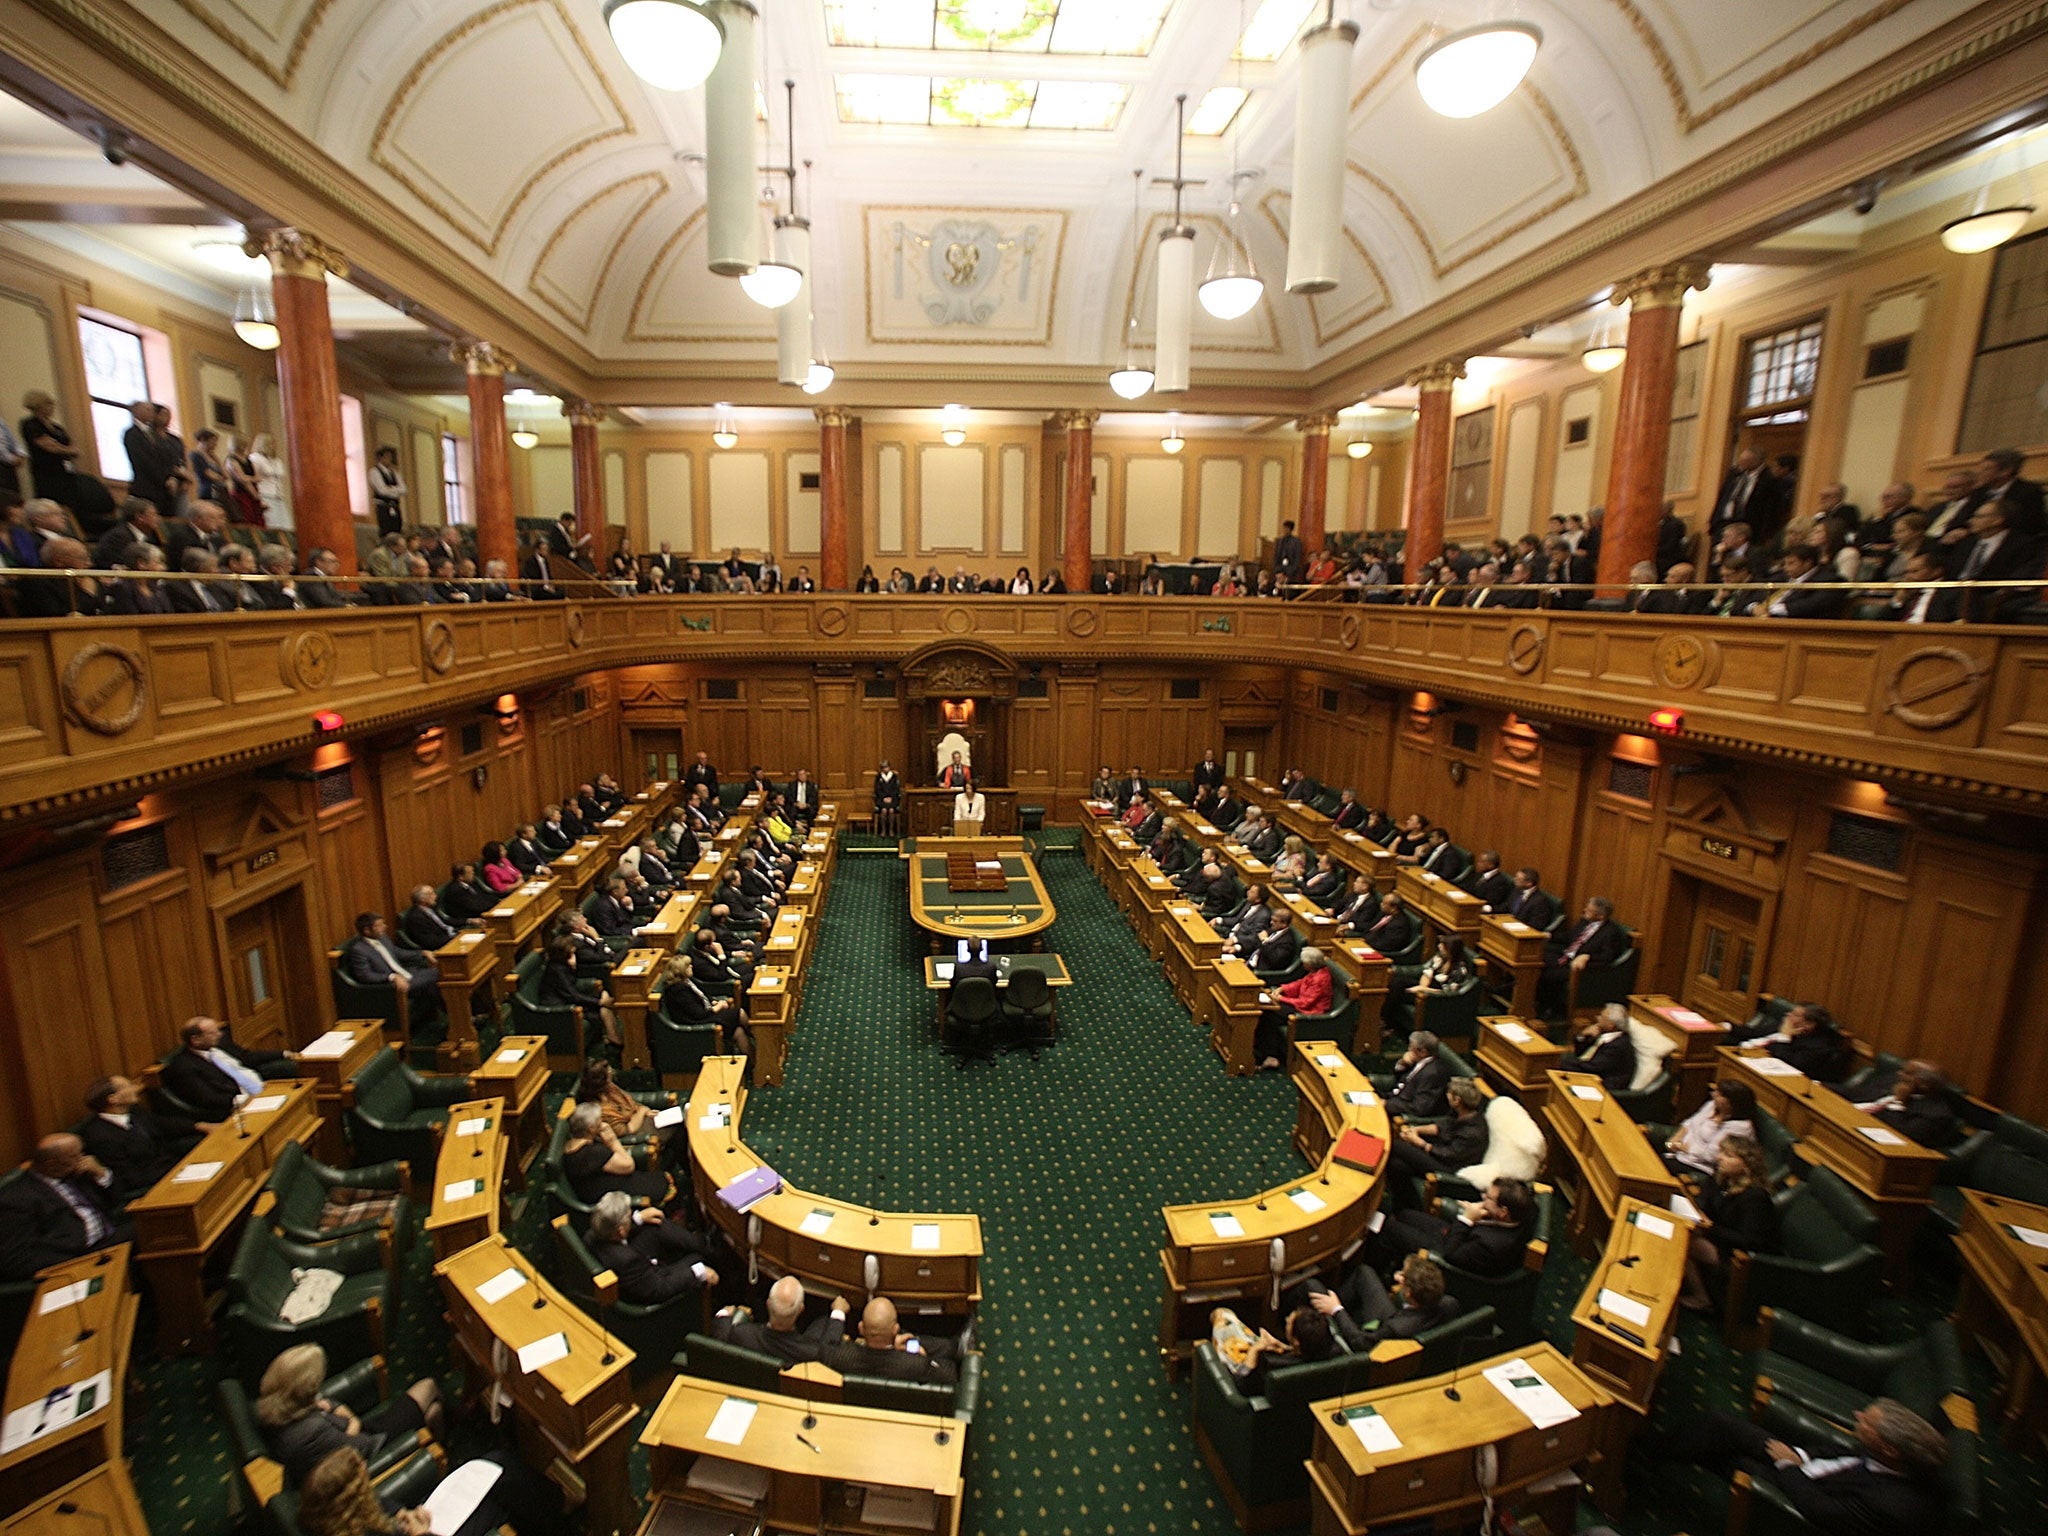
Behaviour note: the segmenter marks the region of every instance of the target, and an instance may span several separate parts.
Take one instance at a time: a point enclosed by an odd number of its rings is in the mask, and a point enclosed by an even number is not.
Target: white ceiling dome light
[[[2036,210],[2032,205],[2015,205],[1979,211],[1945,224],[1940,231],[1941,242],[1948,250],[1960,254],[1976,254],[1991,250],[2009,241],[2021,232]]]
[[[1420,56],[1415,67],[1416,84],[1426,104],[1440,115],[1457,119],[1476,117],[1492,109],[1513,93],[1527,75],[1541,47],[1542,31],[1532,23],[1499,19],[1461,30],[1439,39]]]
[[[696,0],[607,0],[602,14],[623,60],[644,82],[664,91],[683,91],[703,84],[717,63],[724,47],[724,29]]]

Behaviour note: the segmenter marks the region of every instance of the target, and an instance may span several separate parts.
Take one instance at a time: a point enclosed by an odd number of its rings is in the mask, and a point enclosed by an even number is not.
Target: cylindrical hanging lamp
[[[1352,51],[1360,31],[1351,21],[1328,20],[1304,34],[1300,42],[1300,61],[1288,245],[1287,290],[1292,293],[1322,293],[1337,287],[1343,223],[1343,196],[1349,114]]]
[[[706,10],[724,30],[723,48],[705,86],[706,162],[706,243],[708,268],[717,275],[737,277],[752,271],[760,260],[760,235],[755,200],[757,153],[757,11],[751,0],[706,0]]]
[[[792,214],[776,220],[775,241],[777,260],[788,260],[803,276],[793,300],[776,310],[778,381],[802,388],[809,379],[812,360],[812,330],[810,268],[810,221]]]
[[[1173,223],[1159,236],[1156,273],[1155,348],[1155,391],[1161,393],[1185,392],[1190,386],[1190,355],[1194,276],[1195,233],[1182,219],[1181,201],[1184,184],[1181,150],[1185,140],[1185,93],[1177,98],[1177,128]]]

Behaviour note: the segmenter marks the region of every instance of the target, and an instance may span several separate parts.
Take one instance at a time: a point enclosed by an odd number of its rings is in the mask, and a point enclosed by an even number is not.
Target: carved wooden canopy
[[[1018,666],[1014,659],[994,647],[971,641],[946,640],[927,647],[907,657],[900,669],[909,699],[940,697],[1011,700],[1016,696]]]

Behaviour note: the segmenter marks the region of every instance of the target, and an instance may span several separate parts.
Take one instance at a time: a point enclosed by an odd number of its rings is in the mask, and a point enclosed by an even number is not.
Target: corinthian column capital
[[[1616,284],[1612,299],[1613,304],[1629,303],[1633,309],[1675,307],[1681,304],[1687,291],[1707,289],[1710,281],[1710,264],[1703,259],[1687,259],[1649,269]]]
[[[1446,360],[1418,369],[1407,376],[1406,382],[1423,392],[1449,392],[1457,382],[1465,377],[1464,362],[1454,360]]]
[[[277,227],[248,236],[242,248],[247,256],[268,259],[275,274],[323,279],[329,273],[346,280],[350,271],[348,262],[339,253],[316,237],[292,227]]]
[[[486,341],[465,340],[454,343],[450,350],[451,357],[464,365],[469,374],[503,374],[513,369],[515,363],[503,350]]]

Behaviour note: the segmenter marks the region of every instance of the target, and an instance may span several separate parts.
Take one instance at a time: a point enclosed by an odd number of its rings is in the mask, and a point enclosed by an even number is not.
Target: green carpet
[[[967,1531],[986,1536],[1234,1532],[1235,1524],[1191,1443],[1186,1382],[1170,1387],[1156,1355],[1161,1205],[1253,1191],[1287,1173],[1294,1092],[1283,1076],[1229,1079],[1064,833],[1053,831],[1042,871],[1059,915],[1046,940],[1071,966],[1077,983],[1060,994],[1061,1042],[1034,1062],[1022,1054],[963,1070],[934,1047],[932,1002],[919,977],[920,936],[908,921],[905,865],[879,853],[848,851],[828,899],[785,1085],[751,1097],[745,1137],[797,1185],[902,1210],[973,1210],[983,1219],[985,1399],[969,1440]],[[203,1358],[140,1366],[146,1402],[130,1421],[129,1446],[152,1531],[213,1536],[230,1528],[228,1449],[211,1408],[216,1360]],[[1639,1449],[1668,1445],[1686,1413],[1745,1402],[1752,1370],[1705,1322],[1688,1319]],[[1705,1475],[1632,1453],[1623,1536],[1719,1531],[1723,1494]],[[395,1383],[448,1367],[425,1241],[414,1243],[390,1355]],[[1986,1439],[1986,1532],[2037,1531],[2048,1495],[2044,1464]],[[1548,1266],[1538,1309],[1550,1338],[1570,1348],[1569,1314],[1588,1269],[1560,1245]],[[1903,1336],[1948,1310],[1953,1280],[1936,1272],[1913,1295],[1880,1306],[1886,1336]],[[532,1256],[548,1257],[539,1198],[513,1221],[512,1235]],[[477,1450],[483,1430],[465,1431],[456,1454]],[[1976,1398],[1988,1402],[1990,1377],[1979,1362]],[[634,1453],[635,1485],[644,1489],[644,1458]]]

